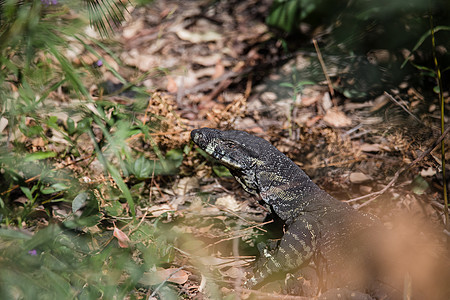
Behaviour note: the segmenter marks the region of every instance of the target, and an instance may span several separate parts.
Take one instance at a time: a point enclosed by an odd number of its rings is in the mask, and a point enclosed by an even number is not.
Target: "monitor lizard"
[[[373,280],[376,270],[368,258],[375,247],[371,241],[373,228],[379,227],[379,222],[374,216],[357,211],[347,204],[336,199],[321,189],[290,159],[265,139],[257,137],[246,132],[234,130],[224,131],[208,128],[202,128],[191,131],[191,139],[204,151],[224,165],[248,193],[260,196],[261,200],[270,207],[271,211],[284,221],[285,232],[275,249],[267,249],[256,262],[253,274],[243,285],[247,288],[256,288],[264,284],[274,273],[306,270],[312,260],[321,283],[309,296],[316,296],[322,293],[321,299],[373,299],[375,287]]]

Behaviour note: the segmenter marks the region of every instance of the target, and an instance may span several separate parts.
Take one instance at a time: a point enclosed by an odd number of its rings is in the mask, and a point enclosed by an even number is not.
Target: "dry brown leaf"
[[[176,93],[178,89],[176,81],[170,76],[167,76],[167,87],[166,87],[168,92],[172,93]]]
[[[423,169],[420,171],[420,175],[423,177],[430,177],[435,175],[436,174],[436,170],[432,167],[427,168],[429,169]]]
[[[218,33],[213,31],[209,31],[204,33],[194,32],[189,31],[185,29],[178,29],[180,30],[176,30],[176,34],[181,40],[185,40],[193,43],[210,42],[218,41],[222,39],[222,35]]]
[[[366,152],[379,152],[381,148],[381,145],[379,144],[371,144],[365,143],[360,146],[360,150]]]
[[[333,106],[333,102],[332,101],[329,93],[324,93],[321,100],[322,100],[321,103],[324,110],[328,112]]]
[[[213,54],[204,56],[195,56],[192,58],[192,62],[207,67],[216,65],[216,64],[220,59],[222,54],[216,53]]]
[[[140,32],[144,29],[145,23],[144,24],[144,19],[139,19],[134,22],[129,23],[127,27],[126,25],[123,30],[122,37],[126,39],[130,39],[134,37]]]
[[[32,139],[32,145],[36,147],[44,147],[45,145],[45,144],[44,140],[40,137]]]
[[[307,127],[311,127],[321,119],[322,119],[322,116],[316,116],[312,118],[307,121],[306,124]]]
[[[5,129],[8,124],[8,120],[6,118],[2,117],[0,119],[0,132],[1,132]]]
[[[218,78],[224,74],[225,70],[225,68],[221,60],[219,59],[216,64],[215,67],[215,71],[212,77],[214,79]]]
[[[129,246],[130,240],[126,234],[122,231],[116,227],[114,227],[114,231],[113,234],[117,239],[120,247],[123,248],[128,248]]]
[[[176,184],[174,190],[174,194],[176,195],[183,196],[194,189],[195,189],[199,187],[198,178],[196,177],[182,177]]]
[[[154,205],[145,209],[142,210],[151,213],[152,218],[153,217],[158,217],[162,215],[163,213],[176,210],[177,207],[175,206],[170,205],[166,204],[161,204],[163,205]]]
[[[350,174],[349,179],[352,183],[361,183],[366,182],[371,180],[373,179],[369,176],[361,172],[354,172]]]
[[[221,271],[220,269],[220,273],[224,276],[230,277],[233,278],[243,278],[245,277],[245,273],[242,268],[236,267],[233,267],[229,268],[224,271]]]
[[[312,97],[302,97],[301,100],[301,105],[304,106],[311,106],[311,105],[316,103],[320,98],[320,95]]]
[[[154,272],[148,273],[144,273],[142,277],[138,282],[145,285],[154,285],[159,284],[165,281],[174,282],[172,283],[182,284],[187,281],[189,276],[187,272],[183,270],[178,270],[174,268],[165,269],[159,268]]]
[[[323,119],[326,123],[332,127],[338,128],[343,127],[347,127],[351,125],[352,123],[351,119],[346,116],[342,111],[340,111],[336,108],[332,108],[328,110],[323,118]]]
[[[232,211],[238,211],[240,210],[240,206],[238,202],[236,201],[235,197],[231,195],[226,195],[228,196],[220,197],[216,200],[216,205],[224,207]]]

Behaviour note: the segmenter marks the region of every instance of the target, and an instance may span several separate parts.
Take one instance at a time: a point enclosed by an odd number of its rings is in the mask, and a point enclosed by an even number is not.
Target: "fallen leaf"
[[[168,92],[171,93],[176,93],[178,89],[176,81],[170,76],[167,76],[167,87],[166,87]]]
[[[216,53],[215,53],[211,55],[201,56],[195,56],[192,58],[192,62],[207,67],[216,65],[216,63],[220,60],[221,56],[220,54]]]
[[[218,33],[213,31],[209,31],[204,33],[192,32],[185,29],[180,29],[176,31],[176,35],[182,40],[186,40],[193,43],[210,42],[218,41],[222,39],[222,36]]]
[[[340,111],[336,108],[332,108],[328,110],[323,118],[323,119],[326,123],[332,127],[338,128],[343,127],[347,127],[351,125],[352,123],[351,119],[346,116],[342,111]]]
[[[415,177],[412,184],[412,190],[415,194],[420,195],[424,194],[427,189],[429,188],[429,184],[428,183],[422,176],[419,175]]]
[[[324,110],[328,112],[331,108],[332,108],[333,104],[331,100],[330,94],[327,92],[323,94],[322,99],[322,106]]]
[[[183,270],[179,270],[174,268],[170,268],[166,269],[159,268],[154,272],[148,272],[144,273],[142,277],[138,282],[145,285],[154,285],[159,284],[165,281],[174,282],[172,283],[182,284],[187,281],[189,276],[188,273]]]
[[[371,180],[373,179],[369,176],[361,172],[354,172],[350,174],[349,178],[350,182],[355,183],[361,183],[366,182]]]
[[[152,218],[153,217],[158,217],[167,212],[176,210],[176,208],[177,207],[166,204],[161,204],[163,205],[154,205],[145,209],[142,210],[151,213]]]
[[[371,144],[365,143],[360,146],[360,150],[366,152],[379,152],[381,147],[380,144]]]
[[[134,37],[140,32],[144,29],[145,24],[143,19],[139,19],[136,21],[131,23],[127,26],[125,26],[123,30],[122,37],[126,39],[130,39]]]
[[[219,270],[223,277],[224,276],[225,276],[233,278],[243,278],[245,277],[245,273],[242,268],[234,267],[230,267],[232,268],[229,268],[224,271]]]
[[[436,170],[432,167],[427,168],[429,169],[424,169],[420,171],[420,175],[423,177],[430,177],[435,175],[436,174]]]
[[[128,248],[129,246],[130,239],[128,237],[125,233],[116,227],[114,227],[114,231],[113,233],[114,237],[116,237],[118,241],[120,247],[123,248]]]
[[[316,116],[314,117],[313,117],[306,122],[306,126],[309,127],[311,127],[321,119],[322,119],[322,116]]]
[[[0,132],[1,132],[5,129],[8,124],[8,120],[6,118],[2,117],[0,119]]]
[[[221,60],[219,59],[215,66],[215,71],[212,77],[214,79],[218,78],[224,74],[225,70],[225,68]]]
[[[228,196],[220,197],[216,200],[216,205],[224,207],[232,211],[238,211],[240,210],[240,206],[238,202],[236,201],[235,197],[231,195],[226,195]]]
[[[199,187],[199,185],[197,177],[182,177],[175,186],[174,190],[174,194],[177,195],[182,196],[186,195],[190,191]]]

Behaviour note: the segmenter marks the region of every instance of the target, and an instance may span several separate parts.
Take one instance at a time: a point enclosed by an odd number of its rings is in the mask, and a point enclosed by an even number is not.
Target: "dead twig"
[[[444,138],[450,131],[450,125],[443,133],[432,145],[429,149],[424,152],[417,158],[412,162],[406,166],[400,169],[396,172],[391,180],[382,190],[372,193],[359,197],[347,200],[345,202],[349,203],[372,197],[372,198],[358,206],[358,209],[362,207],[367,205],[373,201],[379,196],[384,193],[390,188],[392,187],[399,177],[401,173],[409,169],[425,158],[428,155],[441,143]]]
[[[417,121],[422,124],[424,123],[419,119],[406,108],[403,104],[398,101],[391,95],[385,91],[384,94],[385,95],[392,101],[399,106],[406,112],[411,116]]]
[[[301,296],[286,295],[282,294],[270,293],[263,292],[255,290],[240,288],[238,291],[240,292],[249,293],[260,296],[265,299],[276,299],[295,300],[310,300],[313,298]]]
[[[334,99],[334,89],[332,85],[332,83],[327,70],[322,56],[316,39],[313,39],[313,43],[320,63],[324,74],[326,78],[327,82],[331,97]],[[336,103],[334,103],[335,105],[336,107]]]

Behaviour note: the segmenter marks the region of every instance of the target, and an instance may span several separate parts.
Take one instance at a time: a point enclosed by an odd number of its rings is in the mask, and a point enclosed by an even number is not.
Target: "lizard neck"
[[[259,171],[259,189],[262,200],[269,204],[274,212],[283,220],[288,223],[296,219],[298,215],[308,211],[317,211],[319,214],[321,209],[325,210],[330,204],[332,197],[313,183],[307,175],[297,166],[294,163],[291,167],[274,173],[272,168],[270,172]]]

